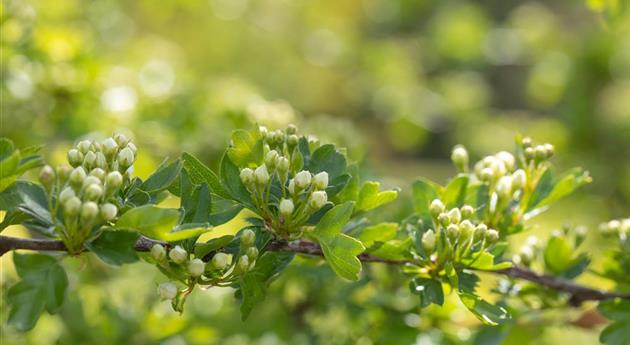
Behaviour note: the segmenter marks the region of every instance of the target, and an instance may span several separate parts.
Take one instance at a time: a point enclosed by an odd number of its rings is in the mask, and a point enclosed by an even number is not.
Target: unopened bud
[[[74,196],[72,196],[67,200],[63,203],[63,207],[65,214],[72,217],[78,215],[81,209],[81,205],[82,205],[81,201],[78,197]]]
[[[252,184],[254,180],[254,171],[249,168],[245,168],[241,170],[240,174],[240,178],[242,182],[245,186],[248,186]]]
[[[114,135],[114,140],[118,145],[120,147],[125,147],[130,141],[124,134],[118,133]]]
[[[485,224],[481,223],[482,224],[477,225],[475,229],[474,236],[475,241],[481,240],[484,239],[488,230],[487,226]]]
[[[525,158],[528,160],[533,160],[536,156],[536,150],[532,147],[526,147],[524,151]]]
[[[311,195],[308,201],[308,204],[310,208],[315,209],[319,209],[324,206],[327,202],[327,193],[324,191],[316,191],[311,194]]]
[[[473,207],[469,205],[465,205],[460,208],[461,213],[462,217],[465,219],[469,219],[474,215],[474,211],[475,211]]]
[[[135,158],[136,156],[137,158],[137,148],[135,144],[131,142],[129,142],[126,147],[130,149],[133,153]]]
[[[188,272],[189,272],[191,276],[196,277],[202,276],[205,270],[205,263],[200,259],[199,258],[195,258],[188,263]]]
[[[441,225],[446,227],[447,226],[450,224],[451,224],[451,220],[448,214],[443,212],[444,213],[439,214],[437,218],[438,221]]]
[[[133,163],[135,159],[133,152],[127,147],[126,147],[120,151],[117,158],[119,166],[122,168],[122,171],[126,171]]]
[[[103,190],[101,186],[98,184],[89,184],[85,189],[84,194],[84,198],[85,200],[94,201],[98,200],[103,194]]]
[[[487,242],[492,243],[494,243],[498,241],[499,239],[499,234],[497,230],[493,229],[488,229],[485,236]]]
[[[212,259],[212,264],[215,269],[222,270],[226,269],[230,263],[231,260],[231,256],[227,254],[219,252],[214,255]]]
[[[101,180],[105,180],[106,176],[106,172],[103,169],[99,168],[95,168],[90,171],[89,176],[94,176],[100,179]]]
[[[151,255],[155,260],[159,262],[163,261],[166,257],[166,249],[160,244],[154,244],[151,248]]]
[[[545,145],[537,145],[535,148],[535,158],[540,161],[541,160],[543,160],[547,158],[547,152],[544,146]]]
[[[494,173],[492,169],[490,168],[483,168],[480,173],[479,176],[480,179],[485,182],[489,182],[493,179]]]
[[[158,290],[158,294],[162,300],[170,300],[174,299],[177,295],[178,291],[177,287],[174,283],[170,282],[166,282],[159,285]]]
[[[313,185],[316,189],[320,190],[324,190],[327,188],[328,184],[328,173],[324,171],[317,174],[313,177]]]
[[[548,143],[547,143],[543,145],[543,146],[545,150],[545,155],[547,159],[553,156],[555,149],[553,145]]]
[[[289,148],[293,148],[298,145],[299,141],[299,137],[296,135],[289,135],[287,138],[287,144]]]
[[[279,210],[280,214],[286,217],[290,215],[291,215],[294,210],[294,205],[291,199],[282,199],[280,202],[279,206]]]
[[[113,171],[106,175],[106,188],[109,190],[116,190],[121,187],[123,180],[122,174],[119,174],[121,173],[117,171]]]
[[[255,232],[250,229],[245,229],[241,235],[240,242],[241,240],[241,245],[244,247],[249,247],[255,244],[256,236]]]
[[[506,151],[501,151],[496,154],[496,158],[503,162],[508,170],[511,171],[515,168],[516,162],[515,157],[510,153]]]
[[[250,262],[248,256],[244,255],[240,257],[237,263],[236,271],[239,273],[245,273],[249,270],[249,266]]]
[[[95,168],[107,169],[108,165],[107,160],[105,156],[102,152],[98,152],[96,155]]]
[[[511,197],[512,195],[512,177],[510,176],[502,176],[497,183],[496,188],[497,193],[500,198],[507,199]]]
[[[100,212],[101,218],[105,221],[109,221],[113,220],[116,216],[118,212],[118,210],[116,206],[110,203],[105,203],[100,206]]]
[[[68,180],[69,176],[73,169],[70,166],[66,165],[58,165],[55,170],[60,184],[63,185]]]
[[[69,179],[70,184],[77,188],[81,186],[82,186],[84,179],[85,181],[86,175],[85,170],[81,167],[76,167],[71,173]]]
[[[65,204],[69,199],[76,196],[74,191],[72,188],[68,187],[65,187],[59,195],[59,201],[61,204]]]
[[[422,236],[422,241],[421,239],[423,249],[428,253],[432,253],[434,251],[436,244],[436,237],[434,231],[430,229],[430,230],[426,231]]]
[[[116,141],[112,138],[111,137],[106,139],[102,142],[102,147],[104,154],[108,157],[113,157],[115,153],[116,153],[118,149],[118,145]]]
[[[93,222],[97,217],[99,213],[98,205],[94,202],[93,201],[89,201],[84,203],[81,207],[81,211],[80,218],[81,216],[81,221],[87,224],[89,224]]]
[[[431,203],[429,208],[431,215],[435,218],[437,218],[440,214],[444,212],[445,207],[442,201],[438,199],[434,199]]]
[[[532,146],[532,139],[529,137],[524,137],[521,142],[523,146],[523,147],[527,148]]]
[[[188,254],[185,249],[184,250],[181,246],[177,245],[169,251],[169,258],[174,262],[178,264],[181,264],[187,261],[188,257]]]
[[[519,190],[524,188],[526,184],[526,174],[524,170],[522,169],[517,169],[512,175],[512,185],[515,190]]]
[[[294,179],[292,179],[289,181],[288,190],[290,194],[291,195],[295,195],[295,183]]]
[[[293,124],[290,124],[287,126],[286,133],[290,135],[295,134],[296,134],[298,130],[297,128],[298,127]]]
[[[456,168],[461,172],[464,172],[468,170],[468,166],[469,158],[468,153],[464,146],[460,145],[456,145],[451,154],[451,159]]]
[[[55,172],[54,170],[51,166],[47,165],[41,169],[39,176],[39,179],[41,183],[46,189],[50,189],[51,188],[55,181]]]
[[[296,187],[301,190],[304,189],[308,188],[311,183],[311,173],[308,171],[301,171],[296,174],[294,178],[295,182],[295,187]]]
[[[520,250],[519,254],[521,261],[524,265],[529,265],[532,261],[534,257],[534,250],[532,247],[528,246],[523,246]]]
[[[255,247],[251,247],[246,250],[246,254],[250,261],[250,262],[256,260],[256,259],[258,256],[259,252],[257,248]]]
[[[446,229],[447,237],[453,244],[459,237],[460,230],[458,225],[454,224],[450,224]]]
[[[92,151],[88,151],[84,156],[83,166],[87,169],[90,170],[95,167],[96,167],[96,162],[97,158],[96,154]]]
[[[460,210],[457,208],[452,208],[448,213],[451,223],[458,224],[459,224],[462,218]]]
[[[278,152],[276,150],[272,150],[268,152],[265,157],[265,165],[267,165],[271,170],[275,169],[277,159],[279,156]]]
[[[262,138],[264,139],[267,138],[268,134],[268,129],[264,126],[259,126],[259,133],[260,133]]]
[[[82,140],[84,141],[80,141],[77,145],[77,149],[84,155],[85,155],[90,151],[91,143],[89,140]]]
[[[276,167],[278,171],[282,174],[285,174],[287,173],[290,167],[290,163],[288,159],[285,157],[278,157],[277,161],[276,162]],[[286,175],[285,175],[285,179],[286,179]]]
[[[469,220],[465,220],[461,222],[459,226],[460,230],[460,241],[463,242],[467,241],[471,238],[472,238],[474,233],[475,227]]]
[[[85,189],[89,186],[95,184],[99,185],[101,184],[101,180],[98,178],[94,176],[88,176],[83,180],[83,185],[81,186]]]
[[[83,162],[84,157],[82,153],[79,150],[75,149],[71,149],[68,151],[67,158],[68,162],[71,166],[76,168],[76,167],[80,166]]]
[[[269,181],[270,177],[267,168],[265,164],[262,165],[255,169],[254,174],[254,180],[257,185],[261,186],[265,186]]]

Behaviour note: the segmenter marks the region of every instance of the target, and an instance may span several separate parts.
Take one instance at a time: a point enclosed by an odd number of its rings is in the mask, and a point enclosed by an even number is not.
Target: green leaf
[[[335,203],[342,203],[348,201],[355,201],[359,199],[360,186],[358,165],[352,164],[347,169],[351,177],[345,185],[343,189],[339,192],[335,199]]]
[[[240,287],[243,300],[240,308],[242,320],[245,320],[251,312],[254,306],[264,300],[266,293],[266,288],[269,280],[274,276],[280,272],[292,261],[294,254],[287,252],[265,252],[257,259],[255,267],[241,277],[240,282]]]
[[[180,175],[181,204],[180,205],[184,213],[182,223],[205,223],[209,222],[209,218],[211,211],[212,202],[210,192],[207,184],[193,184],[189,178],[188,174],[185,169]]]
[[[471,206],[476,210],[476,214],[478,219],[484,219],[485,211],[489,206],[490,200],[489,187],[487,183],[469,183],[467,188],[466,195],[465,203]]]
[[[175,181],[179,174],[182,168],[182,161],[178,159],[168,164],[164,161],[158,168],[140,187],[140,189],[151,194],[152,194],[168,189]]]
[[[376,242],[385,242],[394,238],[396,234],[398,227],[398,223],[380,223],[375,225],[364,227],[358,229],[349,233],[352,237],[356,238],[361,241],[366,248],[370,248]]]
[[[409,289],[412,293],[418,295],[420,298],[420,306],[423,308],[428,306],[431,304],[444,305],[444,294],[442,284],[438,281],[432,279],[426,278],[415,278],[410,281]]]
[[[240,129],[232,132],[232,144],[230,148],[228,148],[227,153],[231,161],[239,167],[255,167],[261,165],[263,160],[263,150],[262,141],[259,137],[258,131],[254,131],[250,132],[245,130]]]
[[[572,193],[579,188],[591,182],[591,178],[588,172],[580,168],[576,168],[569,171],[562,177],[558,181],[546,197],[539,202],[536,206],[541,207],[547,206],[559,200]]]
[[[388,240],[390,241],[376,243],[376,244],[369,248],[368,252],[371,254],[383,259],[390,260],[396,260],[400,261],[412,258],[411,257],[410,249],[413,244],[413,239],[410,237],[408,237],[403,240]]]
[[[512,263],[508,262],[495,263],[495,256],[488,252],[481,252],[480,254],[476,254],[472,257],[469,257],[462,259],[462,264],[466,265],[466,267],[479,270],[491,271],[492,270],[498,270],[511,267]]]
[[[557,236],[550,238],[544,251],[544,258],[547,269],[548,268],[554,273],[559,274],[570,268],[573,262],[573,254],[574,250],[570,243],[564,237]]]
[[[485,324],[495,326],[504,322],[510,319],[510,316],[507,310],[502,307],[491,304],[490,303],[471,293],[460,292],[459,295],[461,301],[477,318]]]
[[[464,202],[466,198],[466,193],[469,180],[469,176],[461,174],[454,178],[453,178],[443,190],[441,194],[441,199],[447,208],[459,207],[463,206]]]
[[[220,249],[226,246],[233,240],[234,236],[232,235],[225,235],[220,237],[211,239],[205,243],[196,243],[194,251],[196,257],[203,257],[212,252]]]
[[[383,205],[391,202],[396,199],[398,195],[398,191],[392,190],[380,192],[380,183],[373,181],[367,181],[363,186],[360,191],[358,200],[356,208],[356,211],[368,211],[376,208]]]
[[[599,303],[598,310],[607,318],[614,321],[604,329],[600,335],[600,342],[610,345],[627,345],[630,338],[630,300],[610,300]]]
[[[332,180],[341,175],[346,169],[346,157],[338,151],[334,146],[335,145],[327,144],[321,146],[315,150],[310,158],[308,169],[311,173],[316,174],[325,170],[328,174],[330,179]]]
[[[137,231],[146,236],[155,239],[171,242],[181,240],[200,235],[212,229],[204,226],[186,227],[175,227],[180,216],[180,211],[176,209],[162,208],[152,205],[145,205],[140,207],[129,210],[120,217],[115,226],[117,228]]]
[[[532,194],[527,205],[526,212],[533,210],[536,206],[550,194],[554,186],[553,175],[550,169],[547,169],[540,178],[537,185]]]
[[[228,154],[225,154],[221,161],[221,180],[231,199],[241,202],[244,205],[253,209],[250,193],[243,184],[240,178],[240,170],[231,160]]]
[[[86,247],[95,254],[102,260],[107,263],[112,265],[119,266],[123,264],[134,262],[138,260],[138,256],[135,250],[135,244],[140,236],[137,232],[123,231],[103,231],[96,239],[90,242],[86,243]]]
[[[430,215],[429,208],[430,204],[433,200],[438,198],[442,188],[437,184],[425,179],[421,178],[414,182],[412,186],[412,200],[415,211],[422,216],[426,216]]]
[[[184,168],[188,173],[191,180],[194,184],[206,183],[214,193],[224,198],[230,198],[230,196],[223,186],[216,174],[209,168],[191,154],[184,152],[182,155],[182,159]]]
[[[348,222],[351,216],[354,205],[351,201],[334,207],[326,213],[316,226],[313,235],[319,243],[324,254],[325,259],[338,276],[350,280],[358,280],[358,276],[361,270],[361,263],[356,256],[363,252],[365,248],[360,241],[341,233],[342,229]]]
[[[53,257],[39,254],[24,254],[14,253],[13,258],[16,270],[22,280],[8,290],[7,297],[8,303],[12,308],[9,314],[8,323],[14,326],[21,331],[26,331],[33,328],[44,309],[51,313],[56,312],[63,302],[68,283],[66,273]]]

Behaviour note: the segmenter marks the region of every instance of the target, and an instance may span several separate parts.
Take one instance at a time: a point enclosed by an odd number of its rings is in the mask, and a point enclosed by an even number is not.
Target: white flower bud
[[[114,135],[114,140],[115,140],[119,147],[125,147],[130,141],[124,134],[118,133]]]
[[[495,160],[495,162],[489,167],[492,169],[494,178],[497,179],[503,176],[507,173],[507,169],[505,164],[503,161],[499,160]]]
[[[81,208],[81,212],[80,216],[82,222],[89,224],[93,222],[95,220],[99,213],[98,205],[95,202],[89,201],[82,204]]]
[[[462,218],[460,210],[457,208],[452,208],[448,213],[451,223],[455,224],[459,224]]]
[[[80,166],[83,162],[84,157],[82,153],[79,150],[75,149],[70,149],[67,155],[67,159],[70,165],[76,168],[76,167]]]
[[[42,168],[40,172],[39,179],[42,185],[44,186],[48,189],[53,185],[55,178],[55,172],[54,170],[51,166],[47,165]]]
[[[269,181],[270,177],[265,164],[262,165],[255,169],[254,174],[254,179],[257,185],[261,186],[265,186]]]
[[[110,221],[113,220],[116,216],[118,212],[118,210],[116,206],[110,203],[105,203],[100,206],[100,214],[102,219],[106,221]]]
[[[176,298],[178,291],[177,287],[174,283],[170,282],[167,282],[160,284],[158,288],[158,294],[162,300],[171,300],[175,298]]]
[[[119,165],[122,169],[122,171],[126,171],[133,163],[135,159],[135,157],[132,151],[127,147],[126,147],[120,151],[118,155],[118,163]]]
[[[259,126],[259,131],[261,135],[262,138],[266,138],[268,135],[268,129],[264,126]]]
[[[108,167],[108,165],[107,160],[105,156],[102,152],[98,152],[96,155],[96,159],[95,164],[96,168],[107,169]]]
[[[65,187],[59,195],[59,201],[61,204],[65,204],[69,199],[76,196],[74,191],[72,188],[68,187]]]
[[[91,184],[86,187],[83,195],[85,200],[94,201],[98,200],[103,194],[103,190],[101,186],[98,184]]]
[[[187,261],[188,257],[188,254],[185,249],[184,250],[181,246],[177,245],[169,251],[169,256],[172,261],[178,264],[181,264]]]
[[[511,171],[515,168],[516,161],[514,156],[510,153],[506,151],[501,151],[496,154],[496,158],[497,158],[503,162],[508,170]]]
[[[472,237],[474,233],[475,227],[469,220],[465,220],[460,223],[459,227],[460,231],[460,242],[464,242],[468,240]]]
[[[98,178],[94,176],[87,176],[83,181],[83,183],[82,188],[85,189],[89,186],[94,184],[101,185],[101,180]]]
[[[287,144],[289,148],[292,148],[298,145],[299,141],[299,137],[296,135],[289,135],[287,138]]]
[[[294,205],[291,199],[282,199],[280,202],[279,206],[279,210],[280,214],[286,217],[290,215],[291,215],[294,210]]]
[[[618,220],[612,220],[607,223],[607,225],[609,233],[616,233],[620,231],[621,229],[621,222]]]
[[[151,255],[155,260],[159,262],[164,260],[166,257],[166,249],[160,244],[154,244],[151,249]]]
[[[269,167],[269,168],[273,170],[276,166],[276,161],[279,156],[278,152],[276,150],[272,150],[268,152],[265,157],[265,165]]]
[[[436,238],[435,234],[433,230],[427,230],[422,236],[422,241],[421,239],[423,249],[428,253],[432,253],[434,251],[436,244]]]
[[[91,142],[88,140],[82,140],[84,141],[80,141],[77,145],[77,149],[84,155],[87,154],[90,149],[91,145]]]
[[[106,186],[108,190],[117,190],[122,184],[123,178],[121,173],[117,171],[113,171],[106,175]]]
[[[515,190],[519,190],[524,188],[526,184],[526,174],[524,170],[522,169],[517,169],[512,175],[512,185]]]
[[[488,230],[487,226],[485,224],[481,223],[482,224],[477,225],[475,229],[474,235],[474,239],[477,240],[479,240],[484,239]]]
[[[100,179],[98,180],[104,180],[106,177],[106,173],[103,169],[99,168],[95,168],[90,171],[89,176],[94,176],[98,178]]]
[[[290,163],[288,159],[285,157],[278,157],[277,161],[276,162],[276,167],[279,172],[283,174],[285,174],[287,173],[290,167]],[[285,176],[286,179],[286,174]]]
[[[553,156],[555,149],[553,145],[548,143],[547,143],[543,145],[543,146],[545,150],[545,155],[547,159]]]
[[[118,145],[114,139],[110,137],[110,138],[105,139],[102,143],[102,147],[104,154],[108,156],[108,157],[112,157],[116,153],[118,149]]]
[[[298,130],[296,125],[292,124],[290,124],[287,126],[286,133],[290,135],[296,134]]]
[[[249,168],[245,168],[241,170],[240,174],[240,178],[242,182],[245,186],[248,186],[252,184],[254,180],[254,171]]]
[[[461,210],[462,217],[465,219],[467,219],[471,218],[474,214],[475,211],[473,207],[469,205],[466,205],[462,206],[460,210]]]
[[[89,151],[85,154],[83,163],[86,168],[89,169],[96,167],[96,162],[97,158],[96,154],[92,151]]]
[[[535,148],[535,158],[538,160],[543,160],[547,158],[547,152],[544,145],[537,145]]]
[[[324,171],[317,174],[313,177],[313,184],[315,188],[316,189],[320,190],[324,190],[327,188],[328,184],[328,173]]]
[[[212,264],[214,268],[219,270],[223,270],[227,268],[231,262],[231,256],[227,254],[219,252],[214,255],[212,259]]]
[[[68,180],[69,176],[73,169],[70,166],[66,165],[58,165],[55,170],[58,177],[59,183],[63,185]]]
[[[494,243],[498,241],[499,239],[499,234],[497,230],[493,229],[489,229],[486,233],[486,241],[490,243]]]
[[[459,237],[460,231],[459,226],[455,224],[451,224],[446,228],[446,232],[448,237],[451,242],[455,242]]]
[[[511,197],[512,195],[512,177],[510,176],[502,176],[497,183],[496,188],[497,194],[498,194],[500,198],[502,198],[506,199]]]
[[[245,255],[244,255],[240,257],[237,264],[236,271],[239,273],[244,273],[248,271],[249,269],[249,258]]]
[[[291,195],[295,195],[295,183],[294,179],[292,179],[289,181],[288,190],[290,194]]]
[[[240,238],[241,244],[244,247],[249,247],[255,244],[256,236],[255,232],[250,229],[245,229],[242,233]]]
[[[195,258],[188,263],[188,272],[189,272],[191,276],[196,277],[202,276],[205,270],[205,263],[201,260],[197,258]]]
[[[295,187],[296,187],[300,190],[302,190],[308,188],[311,183],[311,179],[312,177],[310,172],[308,171],[301,171],[296,174],[294,178],[295,182]]]
[[[311,195],[308,201],[308,204],[310,208],[317,210],[324,206],[327,202],[327,193],[324,191],[316,191],[311,194]]]
[[[480,173],[479,176],[480,180],[484,181],[485,182],[489,182],[493,179],[494,173],[494,171],[490,168],[483,168]]]
[[[135,144],[131,142],[129,142],[126,147],[130,149],[133,153],[135,158],[137,155],[137,148]]]
[[[464,146],[458,145],[454,147],[454,148],[451,155],[451,159],[453,163],[458,170],[462,172],[467,171],[468,167],[469,159],[468,153]]]
[[[449,226],[447,225],[451,224],[451,220],[448,214],[443,212],[444,213],[439,214],[437,218],[438,222],[443,226]]]
[[[536,150],[532,147],[528,147],[524,149],[524,154],[527,160],[531,160],[535,158],[536,154]]]
[[[246,250],[246,254],[250,261],[255,261],[258,256],[259,252],[257,248],[255,247],[251,247]]]
[[[70,216],[74,216],[78,215],[81,209],[81,205],[82,205],[81,201],[78,197],[74,196],[72,196],[63,204],[63,208],[66,215]]]
[[[444,212],[445,207],[443,203],[440,199],[434,199],[431,203],[429,209],[432,216],[436,218],[442,213]]]

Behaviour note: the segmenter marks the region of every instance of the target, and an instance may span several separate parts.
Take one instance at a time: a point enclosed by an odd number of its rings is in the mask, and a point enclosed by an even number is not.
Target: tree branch
[[[482,271],[484,272],[502,275],[513,278],[529,281],[570,295],[569,303],[575,307],[586,301],[599,301],[617,298],[630,300],[630,294],[612,291],[599,290],[575,283],[562,278],[537,273],[523,266],[516,266],[493,271]],[[19,249],[42,251],[67,251],[62,241],[52,240],[18,238],[0,235],[0,257],[10,250]],[[316,256],[324,256],[321,247],[315,243],[303,241],[294,241],[290,242],[275,240],[269,243],[266,249],[270,251],[284,251]],[[403,265],[409,262],[384,259],[363,252],[357,257],[363,262],[372,262],[396,265]],[[134,247],[136,251],[145,252],[149,251],[153,245],[165,243],[147,238],[142,236],[136,243]],[[214,253],[204,256],[205,261],[210,260]]]

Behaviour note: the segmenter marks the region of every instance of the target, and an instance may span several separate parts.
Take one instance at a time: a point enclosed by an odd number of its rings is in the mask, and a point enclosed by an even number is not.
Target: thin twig
[[[486,272],[529,281],[570,295],[569,304],[577,306],[586,301],[599,301],[617,298],[624,299],[630,299],[630,294],[612,291],[599,290],[572,282],[563,278],[537,273],[523,266],[514,266],[509,268]],[[67,251],[62,241],[51,240],[18,238],[0,235],[0,256],[11,250],[20,249],[40,251]],[[315,243],[303,241],[285,241],[273,240],[265,248],[270,251],[284,251],[316,256],[324,256],[321,247]],[[410,263],[406,261],[399,261],[380,258],[364,252],[357,257],[363,262],[371,262],[395,265],[404,265]],[[152,246],[161,242],[141,236],[134,246],[136,251],[145,252],[150,250]],[[209,260],[213,255],[205,255],[204,260]]]

